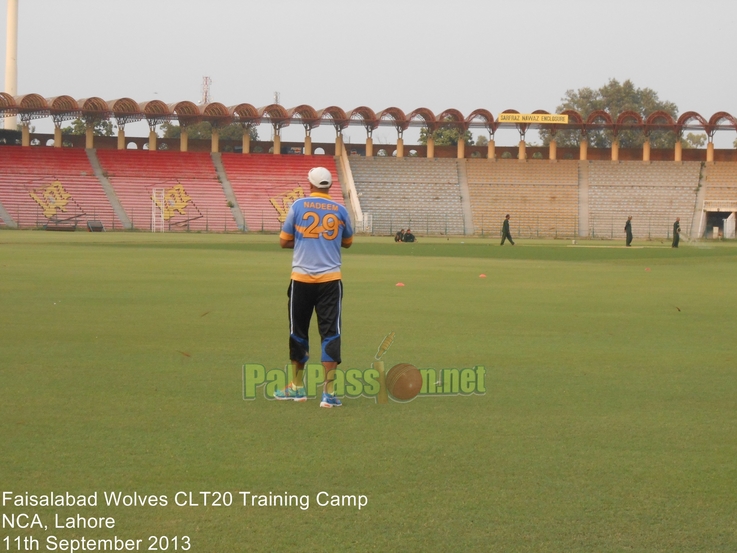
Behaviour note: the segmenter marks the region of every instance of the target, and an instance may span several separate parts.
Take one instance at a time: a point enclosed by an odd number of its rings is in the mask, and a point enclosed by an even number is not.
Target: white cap
[[[323,167],[315,167],[309,171],[308,175],[308,179],[311,184],[315,187],[321,189],[325,189],[329,188],[332,184],[332,177],[330,171]]]

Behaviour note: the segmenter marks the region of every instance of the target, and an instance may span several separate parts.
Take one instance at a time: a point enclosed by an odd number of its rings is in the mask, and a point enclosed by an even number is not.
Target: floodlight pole
[[[7,0],[7,28],[5,76],[5,92],[14,97],[17,96],[17,45],[18,23],[18,0]],[[10,130],[15,130],[17,126],[16,115],[9,115],[4,118],[4,128]]]

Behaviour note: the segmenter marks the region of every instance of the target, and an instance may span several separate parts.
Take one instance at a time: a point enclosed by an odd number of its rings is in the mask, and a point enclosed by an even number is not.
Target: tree
[[[186,126],[188,137],[191,139],[197,139],[210,140],[212,136],[212,125],[206,121]],[[242,140],[243,132],[240,124],[234,123],[219,129],[219,135],[220,139],[235,140],[239,141]],[[181,126],[169,122],[164,122],[161,126],[164,138],[179,138],[181,135]],[[250,127],[249,132],[252,141],[258,141],[258,130],[254,127]]]
[[[484,135],[480,134],[479,133],[476,140],[475,145],[481,147],[487,146],[489,141]]]
[[[93,134],[96,136],[105,136],[109,137],[114,135],[114,130],[116,127],[108,120],[95,120],[93,128]],[[85,121],[79,118],[77,118],[71,122],[71,126],[63,127],[61,130],[63,135],[85,135],[87,126]]]
[[[733,143],[733,147],[737,149],[737,139],[735,139],[735,141]]]
[[[676,120],[679,108],[673,102],[661,101],[654,90],[647,88],[636,88],[630,79],[620,83],[615,79],[610,79],[608,83],[596,90],[587,87],[576,90],[567,90],[562,100],[562,104],[556,108],[556,112],[560,113],[568,109],[576,111],[585,119],[596,110],[603,110],[609,113],[614,121],[624,111],[634,111],[644,119],[655,111],[666,111]],[[642,131],[621,131],[617,137],[621,148],[640,148],[647,138]],[[611,147],[614,137],[611,130],[597,130],[588,132],[588,142],[592,147],[603,148]],[[649,137],[652,148],[672,148],[675,144],[676,138],[675,133],[667,131],[653,131]],[[561,130],[554,135],[559,147],[577,147],[580,140],[580,132],[571,130]],[[553,139],[550,128],[544,128],[539,132],[545,146]]]
[[[683,148],[688,149],[695,149],[702,148],[707,142],[707,138],[706,134],[702,134],[688,133],[686,136],[681,138],[681,143]]]
[[[463,133],[457,125],[443,124],[433,134],[434,142],[436,146],[448,146],[457,145],[462,136],[467,146],[473,146],[473,138],[472,134],[468,129]],[[419,140],[421,145],[427,145],[428,133],[428,129],[424,126],[420,131],[420,136]],[[445,121],[452,121],[450,118]]]

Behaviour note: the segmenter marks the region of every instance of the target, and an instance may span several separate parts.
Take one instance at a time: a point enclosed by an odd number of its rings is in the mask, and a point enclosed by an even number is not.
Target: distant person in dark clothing
[[[626,246],[630,248],[632,240],[633,239],[632,228],[631,224],[632,216],[629,216],[625,225],[624,230],[626,234]]]
[[[403,242],[405,233],[404,229],[400,229],[395,235],[395,242]]]
[[[505,244],[505,240],[509,240],[511,245],[515,245],[510,232],[510,228],[509,224],[510,216],[511,215],[507,214],[504,221],[503,221],[501,246]]]
[[[413,233],[412,235],[411,229],[408,228],[404,234],[403,241],[406,242],[414,242],[417,240],[416,239]]]
[[[677,217],[675,222],[673,225],[673,235],[672,248],[678,248],[680,239],[680,218]]]

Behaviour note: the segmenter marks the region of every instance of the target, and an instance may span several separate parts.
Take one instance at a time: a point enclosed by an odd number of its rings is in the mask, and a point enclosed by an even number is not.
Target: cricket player
[[[677,217],[673,225],[673,235],[672,248],[679,248],[680,234],[681,229],[680,226],[680,219],[681,218]]]
[[[628,218],[625,225],[624,230],[626,234],[626,247],[630,247],[633,239],[632,226],[631,224],[632,216],[628,216]]]
[[[342,402],[334,395],[334,382],[337,365],[341,362],[341,309],[343,290],[341,278],[341,247],[349,248],[352,243],[353,232],[346,208],[332,200],[329,194],[332,178],[330,171],[322,166],[309,170],[310,196],[294,201],[287,215],[280,236],[280,247],[293,249],[292,273],[288,290],[289,336],[290,359],[294,369],[293,379],[285,389],[275,393],[276,399],[302,402],[307,400],[303,378],[305,365],[309,357],[309,343],[308,334],[312,312],[316,312],[321,340],[321,359],[325,372],[325,383],[320,406],[325,408],[340,407]]]
[[[515,244],[513,240],[511,235],[509,222],[510,218],[510,214],[507,214],[503,222],[502,233],[502,239],[500,245],[504,245],[506,239],[509,241],[511,245]]]

